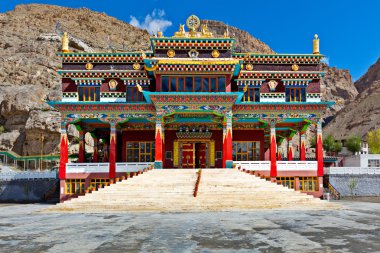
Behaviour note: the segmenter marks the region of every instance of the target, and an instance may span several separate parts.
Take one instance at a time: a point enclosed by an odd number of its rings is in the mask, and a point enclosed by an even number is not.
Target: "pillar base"
[[[233,168],[233,161],[231,160],[226,160],[226,168],[230,169]]]
[[[154,164],[154,168],[157,169],[162,169],[163,165],[162,166],[162,161],[155,161]]]

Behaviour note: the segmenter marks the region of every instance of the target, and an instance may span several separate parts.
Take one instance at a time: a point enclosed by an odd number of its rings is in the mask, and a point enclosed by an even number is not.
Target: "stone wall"
[[[12,202],[23,203],[40,202],[44,201],[44,195],[48,192],[56,185],[58,186],[58,180],[54,179],[35,179],[33,180],[18,180],[4,181],[0,181],[0,202]]]
[[[341,194],[341,197],[351,196],[351,192],[349,186],[352,180],[356,180],[356,186],[353,191],[353,196],[380,196],[380,175],[370,175],[366,174],[360,175],[354,175],[343,174],[341,175],[329,175],[329,181],[332,186]]]

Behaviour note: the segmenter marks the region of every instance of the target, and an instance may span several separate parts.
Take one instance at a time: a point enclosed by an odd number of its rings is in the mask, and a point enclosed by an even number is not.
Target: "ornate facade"
[[[187,19],[187,32],[182,24],[173,37],[165,37],[159,32],[157,36],[151,38],[151,51],[140,52],[92,53],[69,52],[67,38],[63,39],[62,53],[57,54],[62,58],[62,68],[58,71],[62,78],[62,101],[47,102],[62,113],[61,160],[59,174],[61,181],[61,199],[82,193],[87,186],[118,177],[131,169],[154,164],[155,169],[166,168],[232,168],[236,166],[253,170],[261,176],[267,177],[299,190],[309,191],[316,195],[321,194],[321,182],[323,174],[323,161],[321,115],[332,103],[320,101],[320,80],[325,74],[319,70],[322,56],[319,52],[319,38],[314,37],[312,54],[278,54],[234,53],[235,40],[226,33],[223,37],[216,37],[208,30],[207,25],[200,26],[199,19],[193,15]],[[69,163],[67,129],[68,124],[75,125],[80,133],[77,163]],[[315,124],[317,129],[316,154],[306,155],[305,132],[311,124]],[[94,139],[95,146],[93,154],[85,154],[84,136],[88,132]],[[287,150],[281,150],[278,145],[285,141],[289,144]],[[300,143],[291,143],[295,134],[300,135]]]

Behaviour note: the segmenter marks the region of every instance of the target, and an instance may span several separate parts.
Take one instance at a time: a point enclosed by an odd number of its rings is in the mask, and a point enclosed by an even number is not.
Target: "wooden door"
[[[195,154],[194,143],[183,143],[182,146],[182,168],[194,168],[195,166],[195,162],[194,164],[195,158]]]
[[[196,168],[206,168],[206,143],[196,143],[195,146],[195,158]]]

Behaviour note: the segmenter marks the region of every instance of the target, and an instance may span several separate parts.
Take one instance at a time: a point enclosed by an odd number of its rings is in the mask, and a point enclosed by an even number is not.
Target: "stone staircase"
[[[153,170],[138,176],[122,181],[86,195],[56,205],[46,211],[82,212],[91,213],[134,211],[156,211],[171,212],[178,211],[182,212],[199,211],[216,211],[268,209],[292,209],[296,210],[305,209],[315,210],[319,209],[335,209],[340,207],[336,204],[324,201],[313,197],[284,187],[234,169],[203,169],[197,197],[192,197],[197,176],[197,169],[163,169],[161,170]]]

